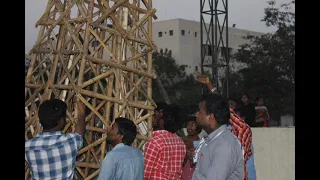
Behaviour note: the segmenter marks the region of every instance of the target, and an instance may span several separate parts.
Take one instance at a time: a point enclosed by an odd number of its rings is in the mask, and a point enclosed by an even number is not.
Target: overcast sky
[[[261,32],[270,32],[276,30],[273,28],[267,28],[261,20],[264,15],[264,10],[267,6],[267,0],[228,0],[229,11],[229,26],[232,26],[232,24],[236,24],[237,29],[238,28]],[[158,16],[158,20],[164,20],[178,18],[200,21],[200,0],[153,0],[153,7],[157,10],[156,15]],[[44,12],[48,0],[25,0],[25,54],[31,49],[35,42],[38,34],[39,28],[35,29],[35,23],[41,16]],[[278,5],[291,1],[289,0],[276,0]]]

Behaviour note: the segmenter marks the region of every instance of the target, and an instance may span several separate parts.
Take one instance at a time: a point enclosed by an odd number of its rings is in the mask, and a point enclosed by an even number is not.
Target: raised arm
[[[85,135],[85,106],[81,100],[77,100],[78,116],[78,121],[75,127],[75,133],[77,133],[83,136]]]
[[[207,86],[209,91],[214,89],[214,86],[210,81],[209,77],[205,75],[201,75],[197,77],[199,82]],[[217,90],[215,90],[211,93],[218,93]]]

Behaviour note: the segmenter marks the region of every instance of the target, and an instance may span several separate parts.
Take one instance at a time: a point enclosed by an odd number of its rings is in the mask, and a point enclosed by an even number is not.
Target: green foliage
[[[153,52],[153,67],[157,73],[162,83],[163,84],[171,102],[179,106],[181,114],[181,118],[188,115],[189,113],[193,113],[197,110],[198,102],[202,93],[202,85],[196,81],[193,75],[186,75],[185,69],[186,65],[177,65],[172,55],[171,50],[166,50],[160,49],[160,52]],[[153,80],[153,100],[156,102],[164,102],[164,99],[156,82],[156,80]]]
[[[276,120],[279,120],[280,116],[289,113],[295,115],[295,29],[295,14],[291,8],[295,4],[295,0],[287,4],[283,4],[278,8],[277,8],[274,0],[268,2],[269,7],[265,8],[265,15],[262,21],[266,23],[266,26],[273,26],[277,27],[277,32],[264,34],[260,37],[248,36],[244,38],[250,41],[250,42],[241,46],[241,48],[234,56],[235,60],[246,64],[248,66],[242,69],[236,74],[232,74],[229,80],[231,86],[232,86],[230,94],[236,94],[235,90],[240,90],[247,93],[253,97],[252,99],[259,95],[264,95],[267,99],[267,104],[271,117]]]

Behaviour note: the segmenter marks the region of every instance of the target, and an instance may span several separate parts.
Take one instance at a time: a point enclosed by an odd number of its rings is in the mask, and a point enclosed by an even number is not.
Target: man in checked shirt
[[[79,112],[78,117],[78,121],[75,127],[75,132],[63,134],[62,131],[66,124],[66,114],[67,106],[65,102],[57,99],[52,99],[50,100],[46,100],[40,105],[38,114],[40,122],[43,128],[43,131],[38,133],[38,135],[32,139],[25,142],[25,158],[31,171],[32,179],[40,180],[51,179],[72,180],[73,176],[77,152],[82,148],[85,129],[85,106],[82,102],[78,101],[77,104]]]
[[[176,180],[181,179],[182,171],[182,166],[184,158],[186,154],[186,147],[184,143],[181,138],[177,136],[174,132],[170,132],[164,129],[174,129],[170,128],[167,128],[169,120],[176,120],[177,116],[177,111],[171,108],[167,111],[160,108],[157,108],[153,117],[153,130],[152,138],[146,143],[145,148],[144,157],[145,155],[144,170],[144,180]]]

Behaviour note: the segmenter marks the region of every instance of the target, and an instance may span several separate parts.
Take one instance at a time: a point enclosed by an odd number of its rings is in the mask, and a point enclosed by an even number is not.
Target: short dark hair
[[[126,118],[120,117],[119,117],[115,119],[115,123],[117,123],[119,132],[122,136],[123,134],[123,141],[122,139],[123,144],[128,145],[130,146],[133,142],[136,137],[137,133],[137,129],[135,124],[130,120]]]
[[[264,97],[262,96],[258,96],[257,98],[256,96],[256,101],[260,100],[261,99],[265,100],[264,99]]]
[[[43,103],[39,106],[38,117],[39,115],[39,120],[44,130],[45,129],[51,129],[57,126],[59,120],[61,119],[65,120],[66,119],[66,115],[67,105],[66,103],[58,99],[49,99],[51,100],[46,100],[42,102]]]
[[[249,99],[250,99],[249,95],[247,93],[243,93],[241,96],[241,97],[244,96],[245,96]]]
[[[206,102],[206,113],[209,114],[213,113],[216,120],[220,125],[227,124],[229,123],[230,116],[230,112],[229,105],[226,99],[223,97],[217,94],[209,93],[211,94],[207,94],[207,96],[205,100]]]
[[[164,122],[164,126],[165,130],[170,131],[168,132],[174,133],[180,129],[181,129],[183,122],[180,118],[180,108],[175,104],[172,104],[168,105],[163,105],[158,107],[160,107],[162,111],[161,111],[163,115],[162,118]]]
[[[229,99],[228,97],[228,101],[233,101],[237,103],[239,102],[235,99],[237,98],[230,97]]]
[[[187,118],[187,122],[186,120],[187,123],[191,121],[195,121],[196,123],[196,116],[189,115]],[[202,129],[197,123],[196,130],[198,134],[202,131]]]

